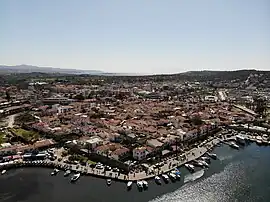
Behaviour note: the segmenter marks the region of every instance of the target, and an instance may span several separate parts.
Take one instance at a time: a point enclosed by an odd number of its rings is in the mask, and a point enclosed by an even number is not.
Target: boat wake
[[[192,174],[187,175],[186,177],[185,175],[184,182],[185,183],[192,182],[200,178],[204,175],[204,170],[202,170],[204,169],[200,170]]]

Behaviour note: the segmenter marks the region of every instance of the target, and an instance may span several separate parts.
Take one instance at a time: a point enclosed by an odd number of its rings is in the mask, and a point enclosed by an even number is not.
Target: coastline
[[[4,165],[0,165],[0,169],[11,169],[25,167],[38,167],[53,168],[57,168],[61,170],[68,168],[73,172],[79,172],[84,175],[94,176],[101,178],[109,178],[114,180],[127,182],[128,181],[134,181],[151,179],[160,174],[169,172],[175,169],[184,165],[184,164],[197,159],[204,155],[209,151],[213,149],[217,144],[221,142],[220,138],[215,138],[201,147],[194,148],[178,156],[171,159],[162,167],[161,172],[154,172],[154,174],[147,175],[145,172],[136,173],[135,175],[130,173],[128,175],[120,174],[111,171],[103,173],[99,170],[94,168],[90,168],[86,166],[81,166],[77,167],[77,165],[73,165],[62,163],[55,161],[43,160],[45,161],[25,161],[11,162]],[[182,158],[185,157],[185,160],[178,160]],[[169,163],[176,166],[169,166]]]

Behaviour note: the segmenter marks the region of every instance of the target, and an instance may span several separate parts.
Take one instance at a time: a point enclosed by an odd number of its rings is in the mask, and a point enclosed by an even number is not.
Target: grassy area
[[[39,134],[36,132],[32,131],[28,131],[20,128],[18,129],[17,129],[14,128],[10,130],[16,135],[21,137],[27,141],[34,141],[38,139],[39,138]]]
[[[87,160],[87,163],[90,164],[95,164],[97,163],[90,160]]]
[[[0,144],[5,143],[5,137],[4,139],[5,135],[5,134],[1,132],[0,133]]]
[[[96,164],[96,162],[94,162],[88,159],[88,158],[81,155],[73,155],[69,157],[69,160],[74,161],[85,162],[83,163],[87,162],[89,164]]]

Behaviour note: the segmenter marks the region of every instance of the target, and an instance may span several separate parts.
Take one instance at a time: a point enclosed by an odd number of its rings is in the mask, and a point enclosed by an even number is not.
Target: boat
[[[194,160],[193,162],[195,166],[204,167],[204,165],[201,161],[197,160]]]
[[[165,182],[168,183],[169,179],[169,177],[165,174],[163,174],[162,177]]]
[[[51,173],[51,175],[55,175],[61,170],[55,169],[54,169]]]
[[[194,172],[195,167],[191,164],[186,163],[185,166],[189,171]]]
[[[146,190],[148,188],[148,184],[147,181],[143,180],[142,182],[143,184],[143,186]]]
[[[246,144],[246,140],[243,136],[239,135],[236,136],[236,141],[240,144],[245,145]]]
[[[74,174],[71,178],[71,182],[74,182],[78,180],[80,176],[80,173],[76,173],[78,174]]]
[[[262,145],[263,142],[261,141],[263,140],[261,136],[257,136],[256,138],[256,142],[258,145]]]
[[[207,151],[207,155],[213,159],[217,159],[217,155],[213,153],[208,153]]]
[[[155,182],[160,185],[161,183],[161,178],[159,176],[155,176]]]
[[[239,149],[239,147],[236,143],[232,142],[231,143],[230,145],[232,148]]]
[[[70,170],[66,170],[64,174],[64,177],[68,176],[69,174],[70,176],[71,171]]]
[[[2,170],[1,175],[2,173],[2,175],[6,173],[6,170]]]
[[[174,181],[176,180],[176,175],[172,172],[169,173],[169,176],[173,182]]]
[[[127,188],[130,189],[131,189],[133,182],[131,181],[130,180],[127,184]]]
[[[138,189],[142,189],[143,187],[143,182],[141,181],[137,181],[137,185]]]
[[[205,167],[209,167],[209,164],[202,160],[199,160],[200,163]]]
[[[201,157],[201,159],[209,164],[210,162],[211,164],[211,161],[209,157]]]
[[[106,181],[108,186],[110,186],[112,182],[112,180],[111,179],[107,179]]]

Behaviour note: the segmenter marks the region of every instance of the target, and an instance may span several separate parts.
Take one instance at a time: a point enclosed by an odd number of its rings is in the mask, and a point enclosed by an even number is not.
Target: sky
[[[157,73],[176,73],[194,70],[224,70],[251,69],[270,70],[270,0],[265,0],[0,0],[0,65],[16,65],[25,64],[46,67],[66,68],[92,70],[99,70],[107,72],[156,74]]]

